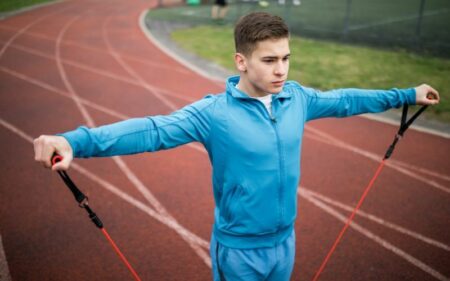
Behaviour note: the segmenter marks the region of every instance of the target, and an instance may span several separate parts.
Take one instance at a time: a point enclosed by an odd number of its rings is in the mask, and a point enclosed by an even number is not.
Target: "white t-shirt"
[[[272,101],[272,94],[268,94],[268,95],[261,97],[254,97],[254,98],[259,100],[263,103],[266,108],[268,112],[270,117],[272,118],[272,105],[271,107]]]
[[[263,103],[266,108],[268,112],[270,117],[272,118],[272,105],[271,107],[272,101],[272,94],[267,94],[266,96],[260,97],[252,97],[256,99],[257,99]],[[236,89],[240,90],[238,86],[239,85],[236,85]]]

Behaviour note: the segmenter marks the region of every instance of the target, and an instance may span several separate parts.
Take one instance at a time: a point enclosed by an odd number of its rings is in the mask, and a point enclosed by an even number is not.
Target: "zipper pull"
[[[272,117],[271,120],[273,123],[277,123],[277,121],[275,117]]]

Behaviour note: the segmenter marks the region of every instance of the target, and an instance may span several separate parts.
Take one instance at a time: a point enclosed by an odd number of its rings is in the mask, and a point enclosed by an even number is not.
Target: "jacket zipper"
[[[259,102],[263,107],[266,113],[275,132],[277,144],[279,160],[279,170],[280,168],[279,175],[278,199],[279,207],[279,219],[277,227],[277,232],[280,230],[284,211],[283,206],[282,198],[283,192],[283,171],[284,169],[282,152],[280,138],[279,136],[277,122],[276,117],[272,117],[273,116],[277,116],[276,115],[274,111],[274,107],[273,100],[272,101],[272,116],[268,111],[264,104],[261,101],[257,100],[258,104]]]

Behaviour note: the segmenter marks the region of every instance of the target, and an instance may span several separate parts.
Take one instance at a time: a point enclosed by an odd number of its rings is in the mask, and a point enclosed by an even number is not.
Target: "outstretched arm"
[[[391,108],[397,108],[405,104],[433,105],[439,103],[439,93],[430,86],[424,84],[415,88],[403,89],[379,90],[347,89],[340,89],[323,92],[310,88],[302,87],[307,104],[307,110],[306,121],[328,117],[343,117],[367,113],[376,113],[385,111]]]
[[[47,168],[51,167],[50,159],[55,152],[61,155],[64,159],[53,167],[54,170],[67,170],[73,157],[83,157],[124,155],[172,148],[189,142],[198,141],[204,144],[208,141],[209,134],[211,110],[214,104],[214,97],[210,96],[197,102],[187,106],[169,115],[130,119],[116,123],[95,128],[80,127],[73,131],[67,132],[58,136],[41,136],[34,141],[35,153],[35,160],[42,163]]]

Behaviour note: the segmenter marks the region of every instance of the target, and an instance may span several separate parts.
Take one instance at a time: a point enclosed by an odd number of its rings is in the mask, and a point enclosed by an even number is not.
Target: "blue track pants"
[[[229,248],[217,243],[213,234],[211,239],[210,252],[212,263],[214,281],[289,281],[293,268],[295,257],[295,231],[293,230],[290,236],[280,244],[273,247],[250,249],[239,249]]]

